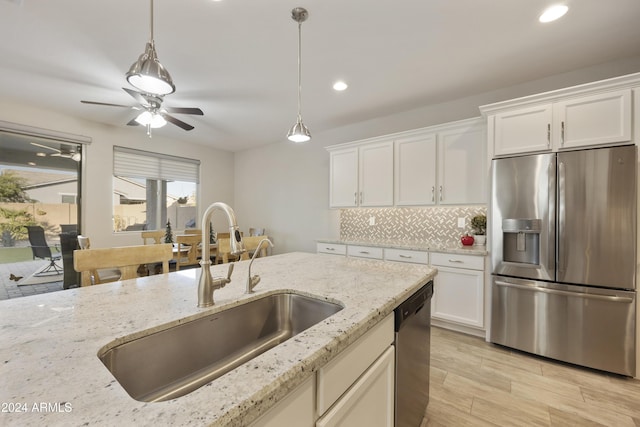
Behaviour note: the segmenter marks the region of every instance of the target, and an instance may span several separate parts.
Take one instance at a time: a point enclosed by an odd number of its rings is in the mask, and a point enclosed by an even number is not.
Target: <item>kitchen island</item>
[[[251,272],[262,276],[254,295],[244,294],[249,261],[237,262],[230,284],[215,293],[216,306],[197,309],[197,269],[39,295],[0,302],[1,403],[0,424],[9,426],[76,425],[183,425],[239,426],[250,424],[391,313],[402,302],[437,273],[428,266],[345,258],[339,260],[322,254],[290,253],[255,260]],[[286,290],[339,303],[344,309],[296,336],[189,394],[170,401],[151,403],[137,401],[130,397],[97,357],[99,350],[116,339],[124,340],[130,335],[148,334],[234,306],[279,290]],[[213,277],[226,275],[226,264],[212,267]]]

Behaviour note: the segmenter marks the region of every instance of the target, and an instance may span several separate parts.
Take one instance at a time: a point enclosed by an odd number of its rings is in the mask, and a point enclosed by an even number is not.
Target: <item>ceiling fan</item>
[[[136,106],[80,100],[82,103],[98,105],[128,108],[142,112],[126,124],[131,126],[144,125],[148,127],[148,133],[150,128],[156,128],[164,126],[167,122],[171,123],[187,131],[194,129],[195,127],[169,114],[185,114],[198,115],[202,116],[204,112],[199,108],[173,107],[162,107],[163,96],[149,94],[136,91],[126,88],[121,88],[138,102]]]
[[[150,38],[146,45],[145,50],[132,65],[126,75],[127,81],[141,91],[122,88],[138,102],[138,106],[131,106],[82,100],[81,103],[130,108],[141,111],[138,115],[127,124],[132,126],[143,125],[147,127],[147,135],[151,138],[151,129],[162,127],[169,122],[187,131],[194,129],[194,127],[168,114],[181,114],[204,115],[200,108],[182,108],[162,107],[163,97],[174,92],[175,87],[169,73],[158,60],[153,35],[153,0],[150,0]]]
[[[54,152],[49,154],[40,152],[35,154],[42,157],[46,156],[55,157],[59,157],[71,159],[77,162],[81,161],[81,153],[72,150],[71,146],[67,145],[60,145],[61,149],[41,144],[34,142],[30,142],[31,145],[53,151]]]

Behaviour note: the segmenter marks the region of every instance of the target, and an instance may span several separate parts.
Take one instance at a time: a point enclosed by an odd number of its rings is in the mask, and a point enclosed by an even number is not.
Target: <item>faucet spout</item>
[[[213,294],[215,290],[223,287],[231,281],[231,275],[233,271],[233,263],[229,267],[227,278],[219,278],[214,280],[211,275],[210,267],[211,263],[210,256],[211,253],[209,241],[210,227],[210,218],[215,210],[220,210],[225,213],[229,225],[230,237],[230,245],[231,253],[235,255],[240,254],[245,251],[242,239],[233,209],[225,203],[221,202],[215,202],[208,207],[203,215],[202,224],[202,258],[200,262],[201,268],[198,283],[198,307],[208,307],[214,304]]]
[[[249,264],[248,271],[248,275],[246,285],[246,293],[249,294],[254,292],[253,290],[260,280],[260,276],[258,275],[251,276],[251,267],[253,262],[260,250],[263,243],[267,243],[272,249],[274,245],[268,238],[263,238],[258,244]]]

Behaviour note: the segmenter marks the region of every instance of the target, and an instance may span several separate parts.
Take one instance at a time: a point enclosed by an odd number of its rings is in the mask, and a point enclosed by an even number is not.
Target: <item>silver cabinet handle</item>
[[[464,261],[460,260],[453,259],[449,259],[448,262],[455,263],[464,263]]]
[[[399,257],[402,258],[410,259],[413,257],[411,256],[401,254],[399,254]]]
[[[330,247],[326,247],[325,249],[331,251],[335,251],[335,248]]]
[[[439,187],[439,200],[442,201],[443,199],[443,187],[441,184]]]
[[[360,205],[362,205],[363,201],[363,193],[361,190],[360,195]]]
[[[359,251],[360,254],[370,254],[370,252],[368,251]]]
[[[561,145],[564,145],[565,141],[565,123],[563,120],[561,123]]]
[[[552,124],[548,123],[547,128],[547,145],[550,146],[551,140],[551,125]]]
[[[435,186],[432,186],[432,199],[431,197],[432,202],[435,202]]]
[[[567,296],[571,296],[589,299],[602,300],[614,302],[629,303],[633,302],[633,299],[628,297],[621,297],[613,295],[602,295],[583,293],[552,289],[533,286],[520,285],[495,280],[495,285],[502,287],[509,287],[535,292],[541,292],[551,294]]]
[[[357,195],[359,193],[355,192],[354,193],[354,205],[357,205],[358,204]]]

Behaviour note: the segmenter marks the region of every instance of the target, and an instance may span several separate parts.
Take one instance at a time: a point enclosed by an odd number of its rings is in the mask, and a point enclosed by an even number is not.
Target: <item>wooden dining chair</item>
[[[141,236],[143,240],[144,245],[151,244],[159,244],[163,243],[163,239],[165,235],[165,231],[161,230],[154,230],[150,231],[142,231]]]
[[[175,258],[176,260],[176,271],[180,270],[181,267],[192,265],[199,265],[198,254],[199,250],[198,246],[202,240],[202,236],[198,234],[190,234],[186,235],[176,235],[177,251]]]
[[[243,243],[246,250],[241,256],[241,260],[251,259],[250,258],[253,254],[262,240],[269,237],[261,234],[260,236],[249,236],[243,238]],[[258,257],[268,256],[268,244],[264,244],[260,249],[260,253],[256,256]]]
[[[184,232],[184,234],[197,234],[201,235],[202,234],[202,230],[200,229],[185,229]]]
[[[169,262],[173,257],[172,244],[159,244],[157,245],[144,245],[123,247],[92,249],[80,249],[74,251],[74,269],[81,274],[81,286],[87,286],[101,283],[99,275],[94,273],[101,269],[111,269],[116,268],[120,270],[120,280],[136,278],[138,268],[141,264],[158,263],[162,262],[162,273],[169,273]],[[95,275],[92,282],[92,271]]]

